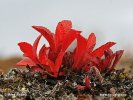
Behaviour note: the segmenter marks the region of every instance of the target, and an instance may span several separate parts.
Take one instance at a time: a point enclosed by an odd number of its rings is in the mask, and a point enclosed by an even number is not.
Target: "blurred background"
[[[91,32],[95,33],[97,37],[97,46],[101,46],[100,45],[105,43],[108,41],[113,41],[118,43],[112,48],[115,50],[122,49],[126,50],[121,61],[120,65],[127,68],[128,67],[132,67],[133,61],[132,57],[133,53],[133,45],[132,47],[133,41],[133,1],[131,0],[18,0],[0,0],[0,68],[7,70],[12,67],[15,63],[22,59],[22,53],[17,45],[17,43],[22,41],[26,41],[30,43],[33,43],[34,39],[40,34],[30,27],[33,25],[40,25],[44,26],[48,28],[52,31],[54,32],[57,24],[60,21],[65,19],[70,20],[73,22],[73,28],[75,28],[82,31],[83,36],[87,37]],[[47,41],[42,41],[45,42],[47,45]]]

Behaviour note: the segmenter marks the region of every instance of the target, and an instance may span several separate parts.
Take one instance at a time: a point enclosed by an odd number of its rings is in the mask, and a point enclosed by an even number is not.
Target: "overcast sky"
[[[97,42],[99,45],[104,43],[108,41],[117,41],[117,45],[113,48],[119,49],[123,49],[133,51],[133,45],[132,47],[133,41],[133,0],[0,0],[0,56],[10,56],[16,54],[22,55],[20,54],[22,54],[17,45],[18,42],[22,41],[26,41],[32,43],[38,34],[35,30],[30,27],[33,25],[40,25],[45,26],[51,30],[54,31],[56,26],[58,22],[64,19],[72,20],[73,24],[73,28],[75,28],[83,31],[83,35],[86,37],[90,34],[88,33],[94,32],[97,36]]]

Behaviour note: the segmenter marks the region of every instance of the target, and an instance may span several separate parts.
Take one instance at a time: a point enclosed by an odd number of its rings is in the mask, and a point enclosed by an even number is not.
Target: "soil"
[[[1,73],[0,76],[0,100],[49,100],[98,100],[108,100],[109,98],[113,98],[116,100],[124,100],[124,99],[128,100],[132,100],[133,98],[133,75],[130,73],[124,72],[124,69],[115,70],[109,73],[107,69],[103,75],[102,73],[100,78],[92,71],[88,73],[82,73],[84,72],[78,73],[71,72],[64,76],[56,78],[53,78],[43,73],[39,72],[32,72],[29,70],[21,70],[16,68],[12,68],[7,74]],[[85,86],[85,82],[84,82],[87,75],[90,75],[91,87],[90,89],[86,88],[80,89],[76,88],[79,86]]]

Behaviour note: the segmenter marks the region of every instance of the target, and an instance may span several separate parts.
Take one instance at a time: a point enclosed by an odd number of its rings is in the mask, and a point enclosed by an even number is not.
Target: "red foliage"
[[[125,50],[120,50],[115,52],[114,54],[111,49],[109,49],[105,51],[103,57],[105,58],[95,58],[94,56],[88,57],[89,61],[91,62],[90,66],[85,66],[84,69],[86,71],[90,70],[91,65],[92,66],[96,66],[100,72],[103,72],[107,70],[112,71],[115,67],[116,65],[119,61],[124,51]]]
[[[94,50],[93,50],[96,43],[96,38],[94,34],[95,33],[91,33],[88,39],[86,39],[80,35],[78,36],[77,41],[77,46],[74,52],[73,58],[74,60],[73,69],[77,71],[79,71],[83,69],[84,70],[88,71],[90,67],[94,65],[95,64],[90,64],[89,66],[87,65],[91,62],[95,62],[93,63],[97,64],[100,62],[98,61],[102,59],[101,58],[104,54],[104,52],[112,47],[115,43],[113,42],[109,42]]]
[[[80,33],[80,31],[75,31],[77,30],[72,29],[72,25],[70,21],[65,20],[61,22],[60,21],[58,25],[57,26],[55,35],[46,28],[41,26],[33,26],[34,29],[41,33],[41,34],[35,41],[33,45],[30,44],[26,42],[21,42],[17,45],[19,45],[21,50],[26,58],[18,63],[17,62],[17,66],[27,66],[25,65],[33,66],[37,66],[37,71],[38,69],[38,64],[39,66],[39,67],[44,69],[49,72],[51,76],[57,77],[58,75],[59,70],[61,66],[63,58],[64,55],[66,50],[69,46],[76,38]],[[49,43],[50,47],[45,47],[47,46],[43,45],[39,52],[39,57],[37,54],[37,50],[38,44],[40,40],[41,36],[44,36]]]
[[[113,70],[115,66],[118,62],[123,53],[123,50],[118,51],[115,53],[114,54],[110,48],[116,43],[112,42],[108,42],[100,47],[96,49],[94,49],[94,48],[96,44],[96,37],[94,33],[91,33],[87,39],[80,35],[81,32],[76,30],[72,29],[72,25],[71,21],[66,20],[62,20],[64,21],[59,22],[56,28],[55,34],[54,35],[51,31],[44,27],[40,26],[33,26],[34,29],[38,31],[41,35],[38,36],[33,45],[30,44],[26,42],[21,42],[17,45],[19,45],[21,50],[24,54],[25,58],[16,65],[20,66],[24,66],[28,65],[32,67],[34,72],[34,70],[44,71],[47,71],[49,75],[53,76],[54,77],[58,77],[58,75],[64,75],[63,70],[60,70],[62,65],[68,68],[72,68],[73,71],[87,71],[93,66],[97,67],[100,71],[101,72],[108,68],[108,69]],[[39,54],[37,54],[37,50],[38,44],[42,36],[48,41],[49,45],[49,47],[45,47],[47,46],[43,45],[39,52]],[[67,51],[66,52],[67,49],[76,38],[77,40],[77,45],[73,52]],[[87,76],[85,84],[89,89],[89,76]],[[105,57],[103,60],[102,57],[105,56]]]

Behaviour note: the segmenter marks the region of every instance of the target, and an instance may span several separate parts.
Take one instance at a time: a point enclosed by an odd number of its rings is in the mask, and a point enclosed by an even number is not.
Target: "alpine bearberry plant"
[[[91,33],[87,39],[80,35],[81,31],[76,30],[72,29],[72,25],[71,21],[66,20],[62,20],[64,21],[59,22],[56,28],[55,34],[46,28],[41,26],[32,26],[34,29],[38,31],[41,35],[38,36],[33,45],[30,44],[26,42],[21,42],[17,45],[19,45],[21,50],[24,54],[25,59],[16,64],[19,66],[25,66],[29,65],[29,66],[33,67],[33,70],[45,71],[49,73],[48,74],[54,77],[58,77],[63,70],[59,70],[62,68],[60,67],[66,66],[72,70],[76,72],[78,72],[82,70],[84,71],[88,71],[91,67],[92,66],[96,66],[100,71],[101,72],[107,69],[113,70],[116,64],[120,58],[123,53],[123,50],[117,51],[117,52],[113,54],[111,49],[110,48],[116,43],[112,42],[109,42],[96,49],[94,49],[94,48],[96,44],[96,37],[94,33]],[[42,36],[48,41],[49,45],[49,47],[46,47],[45,43],[40,50],[38,55],[37,53],[37,49],[39,41]],[[77,45],[73,51],[66,51],[67,49],[71,44],[74,40],[77,40]],[[105,58],[103,60],[102,58],[105,54]],[[112,62],[114,62],[112,66],[111,67]]]

